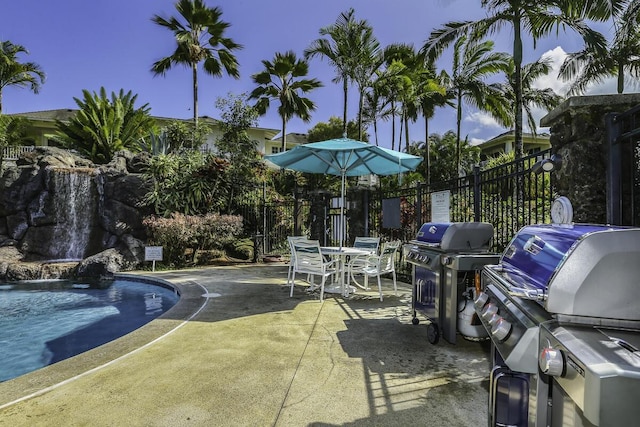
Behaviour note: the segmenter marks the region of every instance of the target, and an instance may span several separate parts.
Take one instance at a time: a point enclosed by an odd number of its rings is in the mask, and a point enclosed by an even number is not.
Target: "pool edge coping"
[[[180,296],[179,300],[171,309],[139,328],[121,337],[97,347],[72,357],[9,380],[0,383],[0,410],[4,409],[22,401],[38,396],[126,358],[151,345],[178,330],[197,315],[207,306],[208,298],[203,296],[207,291],[203,286],[195,282],[186,283],[173,283],[164,279],[151,276],[141,272],[140,274],[132,273],[119,273],[115,275],[116,279],[128,280],[152,283],[162,287],[174,289]]]

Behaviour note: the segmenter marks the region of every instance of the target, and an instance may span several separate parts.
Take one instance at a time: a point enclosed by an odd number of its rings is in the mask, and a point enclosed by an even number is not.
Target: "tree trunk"
[[[198,122],[198,89],[197,68],[197,64],[193,63],[192,66],[193,88],[193,110],[194,132],[194,139],[195,137],[195,132],[197,128]]]
[[[282,116],[282,152],[285,152],[286,150],[286,120],[284,116]]]
[[[618,64],[617,85],[617,93],[621,95],[624,91],[624,64],[620,63]],[[1,112],[1,93],[0,95],[0,114]]]
[[[358,140],[362,142],[362,116],[363,108],[364,92],[360,91],[359,97],[358,118]]]
[[[409,120],[406,114],[404,119],[405,121],[405,147],[406,147],[405,151],[408,152],[409,152],[410,141],[409,136]]]
[[[393,101],[392,100],[391,107],[392,127],[392,133],[391,150],[395,149],[395,105]]]
[[[426,162],[426,177],[427,183],[429,186],[430,182],[430,152],[429,131],[428,118],[425,114],[424,118],[425,120],[425,151],[424,158]]]
[[[343,136],[346,137],[347,135],[347,107],[348,87],[348,83],[347,78],[348,77],[344,76],[343,81],[343,96],[344,94],[343,103]]]
[[[378,145],[379,147],[378,137],[377,120],[374,120],[373,124],[374,128],[375,142],[377,147]]]
[[[523,156],[523,139],[522,141],[523,113],[522,78],[521,74],[522,60],[522,48],[521,29],[519,11],[516,9],[516,15],[514,18],[514,52],[513,57],[514,61],[515,95],[516,108],[515,115],[515,133],[514,131],[515,158],[518,159]]]
[[[460,168],[459,170],[460,164],[460,152],[461,130],[462,108],[462,94],[460,90],[458,90],[457,103],[457,131],[456,144],[455,165],[457,176],[459,176]]]

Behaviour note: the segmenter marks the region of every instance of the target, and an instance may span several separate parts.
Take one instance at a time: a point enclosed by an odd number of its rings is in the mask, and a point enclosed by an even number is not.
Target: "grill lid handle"
[[[539,289],[534,289],[520,288],[509,285],[508,288],[508,293],[512,296],[530,300],[539,301],[544,301],[548,298],[545,292]]]

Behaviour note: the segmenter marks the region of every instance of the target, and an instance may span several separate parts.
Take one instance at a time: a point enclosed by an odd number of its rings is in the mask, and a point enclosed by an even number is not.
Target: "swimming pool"
[[[4,284],[0,284],[0,381],[5,381],[84,352],[127,334],[156,318],[174,306],[180,297],[175,290],[138,280],[118,279],[111,281],[80,282],[60,281],[44,281]]]

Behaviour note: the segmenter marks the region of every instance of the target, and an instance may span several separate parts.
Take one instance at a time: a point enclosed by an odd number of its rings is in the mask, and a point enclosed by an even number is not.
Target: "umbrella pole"
[[[341,174],[341,213],[340,218],[341,216],[340,245],[340,250],[342,250],[344,238],[346,233],[346,223],[344,215],[345,195],[345,179],[346,173],[343,171]]]

